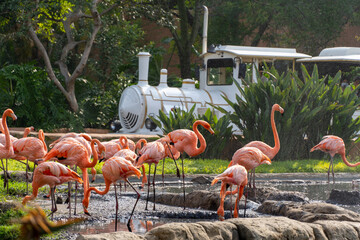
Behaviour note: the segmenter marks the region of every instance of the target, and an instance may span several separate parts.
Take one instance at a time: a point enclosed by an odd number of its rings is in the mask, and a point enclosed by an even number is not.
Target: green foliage
[[[20,225],[16,224],[12,225],[0,225],[0,238],[4,240],[12,240],[19,239],[20,235]]]
[[[204,136],[207,146],[204,152],[195,158],[220,158],[224,157],[223,151],[226,146],[230,142],[233,137],[233,132],[230,120],[230,115],[226,114],[219,118],[208,108],[204,115],[199,115],[195,119],[194,111],[196,106],[195,103],[188,112],[179,108],[174,108],[173,111],[170,111],[168,116],[161,110],[159,110],[159,116],[156,118],[149,116],[163,132],[165,134],[177,129],[193,129],[193,123],[197,120],[204,120],[210,124],[215,133],[216,134],[212,135],[206,130],[201,127],[198,128],[200,133]]]
[[[206,0],[204,5],[211,6],[209,17],[209,32],[208,37],[214,44],[231,45],[229,44],[258,46],[260,42],[266,42],[268,46],[291,46],[308,53],[312,55],[318,54],[320,50],[338,38],[349,22],[355,18],[359,19],[358,15],[359,1],[353,0],[334,0],[329,5],[327,0],[309,1],[283,0],[261,1],[225,0],[227,1]],[[359,24],[358,20],[355,24]]]
[[[22,65],[9,65],[0,69],[0,108],[1,112],[8,108],[12,108],[19,119],[11,125],[14,126],[33,126],[37,129],[41,129],[48,130],[61,127],[69,127],[69,121],[73,121],[74,117],[68,109],[68,106],[63,96],[55,86],[48,78],[46,72],[42,69],[30,64],[26,64]]]
[[[274,139],[270,123],[270,113],[273,104],[277,103],[285,109],[283,116],[275,112],[275,121],[279,135],[281,146],[280,150],[276,158],[280,160],[310,158],[309,149],[321,140],[324,135],[336,135],[344,139],[346,145],[355,137],[360,128],[360,119],[353,120],[352,116],[360,102],[356,94],[350,87],[343,92],[339,86],[340,72],[333,78],[319,78],[316,66],[311,76],[302,66],[302,79],[294,72],[289,71],[281,75],[273,68],[268,70],[274,75],[267,82],[250,83],[248,75],[245,82],[248,85],[243,88],[238,85],[238,89],[241,94],[236,97],[237,101],[234,103],[224,98],[235,111],[231,116],[232,122],[239,127],[243,134],[243,138],[238,139],[244,144],[256,140],[264,141],[271,146],[274,146]],[[311,156],[315,157],[319,157],[321,153],[312,153]],[[226,112],[221,108],[217,108],[221,111]]]
[[[208,131],[203,128],[199,128],[200,133],[205,137],[207,146],[205,150],[201,155],[204,158],[216,158],[218,159],[223,158],[226,156],[224,152],[225,147],[230,143],[233,138],[233,130],[230,119],[230,114],[226,114],[220,118],[219,118],[208,108],[204,115],[198,115],[198,119],[208,122],[211,126],[215,133],[213,135]]]
[[[170,111],[168,116],[161,110],[159,110],[159,114],[157,117],[158,119],[155,118],[151,116],[150,117],[155,123],[159,128],[161,128],[164,134],[167,134],[172,131],[178,129],[192,129],[193,124],[195,120],[194,112],[195,108],[195,103],[189,111],[182,110],[179,108],[175,108]]]

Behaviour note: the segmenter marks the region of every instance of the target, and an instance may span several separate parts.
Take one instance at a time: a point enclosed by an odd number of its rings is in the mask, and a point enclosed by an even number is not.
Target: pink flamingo
[[[13,143],[14,155],[11,157],[14,159],[22,160],[25,156],[26,160],[26,165],[28,166],[28,161],[34,162],[34,166],[35,164],[35,160],[40,159],[42,159],[47,153],[47,146],[45,142],[45,138],[43,130],[39,130],[38,134],[38,138],[34,137],[24,137],[14,141]],[[27,194],[28,192],[28,181],[29,183],[28,174],[28,168],[27,166],[26,168]],[[25,131],[24,135],[26,135],[27,136]]]
[[[7,186],[8,182],[7,177],[7,167],[5,167],[3,162],[3,158],[7,159],[11,157],[14,153],[13,147],[9,131],[6,120],[7,117],[11,117],[14,120],[18,119],[17,118],[12,109],[6,109],[3,113],[1,121],[2,123],[2,132],[4,133],[5,139],[5,143],[0,143],[0,157],[4,174],[4,187]]]
[[[63,140],[66,139],[72,138],[78,141],[85,146],[90,156],[92,156],[92,152],[90,144],[92,138],[89,134],[85,133],[79,133],[72,132],[65,134],[61,137],[50,144],[49,146],[51,149],[54,145]],[[96,177],[96,170],[94,166],[93,168],[91,168],[92,179],[91,182],[94,182]],[[75,170],[76,172],[76,169]],[[77,186],[77,183],[76,184]]]
[[[136,144],[130,139],[129,139],[125,136],[121,136],[120,138],[111,140],[111,141],[116,143],[120,145],[121,147],[121,137],[126,138],[127,140],[128,148],[133,151],[135,152],[135,148],[136,150],[135,146]]]
[[[114,154],[114,156],[122,157],[129,161],[133,164],[135,164],[135,162],[138,157],[138,155],[133,151],[129,148],[128,141],[127,137],[123,136],[122,135],[119,139],[119,142],[121,146],[121,150]],[[147,182],[147,178],[145,172],[145,166],[142,165],[141,168],[143,177],[142,178],[142,185],[140,186],[144,187],[145,183]],[[146,143],[148,142],[144,139],[140,139],[137,143],[134,150],[141,148],[141,143],[147,144]]]
[[[25,196],[21,204],[25,205],[30,200],[34,200],[37,196],[39,188],[45,185],[49,185],[51,189],[51,203],[52,201],[51,214],[53,219],[53,213],[57,211],[56,203],[55,198],[54,192],[56,186],[64,183],[70,181],[76,181],[82,183],[83,181],[77,173],[63,165],[59,163],[55,162],[42,162],[34,171],[32,186],[33,190],[32,195]]]
[[[271,115],[270,117],[271,121],[271,125],[274,137],[275,146],[273,147],[272,147],[265,143],[261,141],[254,141],[250,142],[243,147],[255,147],[259,149],[272,160],[279,151],[280,149],[280,142],[279,137],[274,119],[275,111],[279,111],[282,115],[284,113],[284,109],[278,104],[274,104],[272,107]],[[251,169],[251,174],[249,178],[249,184],[251,187],[251,178],[253,181],[253,185],[255,188],[255,168]]]
[[[174,145],[175,148],[181,153],[185,153],[192,157],[196,156],[204,152],[206,148],[206,142],[203,136],[198,129],[198,125],[202,126],[212,134],[215,134],[209,123],[205,121],[201,120],[196,120],[193,125],[193,131],[186,129],[181,129],[175,130],[167,134],[170,144]],[[184,200],[184,209],[186,208],[185,193],[185,175],[184,170],[183,157],[181,157],[182,165],[183,188]],[[200,143],[200,147],[198,147],[198,140]]]
[[[334,182],[335,184],[334,172],[333,163],[333,159],[335,155],[335,154],[339,154],[346,165],[350,167],[355,167],[359,165],[360,165],[360,161],[354,164],[348,162],[345,155],[345,145],[343,140],[339,137],[332,135],[328,135],[323,137],[322,141],[311,149],[310,152],[312,152],[316,150],[318,150],[322,151],[326,153],[329,153],[331,158],[329,167],[328,172],[328,184],[329,182],[330,167],[332,167],[333,184]]]
[[[235,152],[230,163],[228,167],[238,164],[244,166],[247,171],[251,171],[250,170],[255,168],[262,164],[266,164],[270,165],[272,163],[271,162],[270,158],[257,148],[253,147],[242,147]],[[254,183],[254,187],[255,189],[255,185]]]
[[[98,139],[91,139],[91,147],[93,154],[93,161],[90,160],[90,156],[87,150],[84,145],[77,141],[71,138],[67,138],[57,143],[48,153],[44,158],[44,162],[54,158],[59,162],[65,165],[69,165],[71,168],[75,165],[79,167],[82,171],[83,179],[84,193],[89,187],[89,180],[88,175],[87,168],[92,168],[97,164],[98,160],[98,155],[95,149],[95,143],[97,144],[101,154],[105,154],[105,148]],[[76,197],[75,199],[75,207],[76,205]]]
[[[134,175],[140,178],[141,172],[128,161],[121,157],[113,157],[104,162],[102,169],[103,174],[106,187],[102,192],[94,187],[91,187],[85,191],[85,195],[83,201],[84,213],[90,215],[87,210],[89,203],[90,196],[90,192],[93,191],[101,195],[104,195],[109,192],[110,186],[112,184],[114,184],[115,191],[116,205],[115,231],[117,231],[118,204],[117,194],[116,189],[116,182],[120,180],[128,183],[133,189],[137,194],[137,199],[135,203],[129,218],[127,225],[130,232],[132,231],[130,225],[132,216],[134,212],[136,206],[140,197],[139,193],[133,186],[127,178]]]
[[[145,210],[147,210],[148,204],[149,195],[150,183],[150,178],[151,164],[153,164],[153,162],[155,166],[153,180],[153,185],[154,203],[153,210],[155,210],[155,180],[157,164],[158,164],[160,160],[164,159],[166,157],[165,148],[163,144],[163,143],[155,141],[156,142],[151,142],[146,144],[139,152],[139,157],[135,163],[135,167],[138,167],[143,166],[144,163],[148,163],[149,167],[148,186],[146,205]]]
[[[6,158],[5,163],[2,167],[4,168],[4,188],[6,185],[7,191],[8,194],[8,186],[9,188],[8,182],[8,178],[10,178],[9,174],[8,173],[8,158],[7,160]],[[34,130],[34,127],[32,126],[24,129],[23,137],[27,137],[30,132]],[[12,160],[16,160],[26,165],[26,169],[29,170],[30,170],[29,166],[25,163],[19,160],[24,160],[27,158],[23,157],[19,157],[18,159],[14,159]],[[4,145],[5,145],[5,134],[0,134],[0,143]],[[19,139],[15,137],[14,138],[11,134],[10,137],[11,143]],[[0,131],[3,132],[4,130],[0,121]],[[1,122],[1,117],[0,120]]]
[[[213,185],[219,181],[220,180],[222,181],[221,185],[220,196],[221,202],[220,200],[220,205],[217,211],[220,220],[223,221],[224,219],[224,201],[227,194],[226,189],[227,185],[237,185],[237,190],[234,191],[239,193],[238,194],[235,204],[234,213],[234,217],[237,218],[238,216],[238,203],[240,200],[243,194],[244,188],[247,184],[248,180],[247,179],[247,172],[245,168],[243,166],[239,165],[233,165],[228,168],[222,173],[216,176],[212,182],[211,185]],[[246,207],[245,206],[244,213],[244,217],[245,215]]]

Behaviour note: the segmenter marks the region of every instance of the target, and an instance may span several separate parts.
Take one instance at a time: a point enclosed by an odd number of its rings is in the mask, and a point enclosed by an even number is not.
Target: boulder
[[[248,198],[254,201],[260,202],[261,203],[267,200],[288,201],[301,202],[305,202],[309,200],[304,193],[293,191],[282,191],[277,189],[273,187],[264,187],[266,188],[246,189],[245,190],[244,194],[245,194],[247,190],[248,196]],[[256,196],[255,194],[256,191]]]
[[[235,240],[240,239],[246,239],[250,240],[255,239],[272,239],[276,240],[287,239],[299,240],[318,239],[327,239],[325,234],[320,225],[303,223],[283,217],[273,217],[269,218],[252,218],[246,219],[240,218],[227,220],[219,222],[178,223],[166,224],[153,229],[144,235],[146,240],[159,240],[172,239],[176,240],[185,239],[202,239],[206,240],[215,239],[231,239]]]
[[[119,231],[118,232],[104,233],[100,234],[84,235],[80,234],[76,239],[77,240],[115,240],[119,239],[124,240],[144,240],[144,237],[141,236],[131,232]]]
[[[360,191],[351,191],[332,189],[332,190],[329,197],[329,198],[327,202],[340,204],[349,205],[356,205],[360,204]]]
[[[335,205],[320,202],[308,203],[289,202],[283,201],[273,201],[269,200],[264,202],[258,209],[257,211],[261,213],[272,215],[280,216],[284,216],[289,218],[303,222],[314,222],[320,220],[343,221],[356,222],[360,223],[360,215],[354,212],[340,207]]]
[[[189,208],[199,208],[207,210],[217,211],[220,203],[220,196],[218,192],[209,191],[203,190],[194,191],[186,195],[186,206]],[[165,193],[167,194],[162,194],[156,195],[156,203],[182,207],[183,205],[183,194]],[[225,201],[224,205],[224,209],[227,210],[233,209],[236,197],[234,195],[231,202],[229,195]],[[247,208],[257,208],[259,204],[247,201]],[[240,205],[240,209],[244,207],[244,197],[241,198]],[[154,198],[150,195],[149,199],[151,202]],[[146,196],[141,197],[146,199]]]

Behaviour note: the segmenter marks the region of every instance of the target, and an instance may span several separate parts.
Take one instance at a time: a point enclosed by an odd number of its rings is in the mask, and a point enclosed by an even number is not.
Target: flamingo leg
[[[76,215],[76,211],[77,197],[78,183],[76,180],[75,185],[75,193],[74,208],[74,215]],[[75,168],[76,170],[76,165]]]
[[[332,173],[333,179],[333,183],[335,183],[334,170],[333,157],[332,158],[331,162],[332,168]]]
[[[154,199],[153,202],[154,200],[153,210],[155,210],[156,199],[155,196],[155,178],[156,174],[157,164],[155,164],[155,166],[153,178],[153,196],[154,194],[153,199]]]
[[[148,187],[147,191],[148,189],[147,194],[146,205],[145,210],[148,210],[148,202],[149,198],[150,184],[150,178],[151,164],[149,164],[149,168],[148,181]]]
[[[245,193],[245,200],[244,209],[244,213],[243,217],[245,218],[246,216],[246,209],[247,205],[248,191],[248,187]]]
[[[28,185],[29,181],[28,174],[28,169],[26,166],[26,193],[28,196]],[[26,159],[26,162],[28,166],[28,159]]]
[[[220,196],[220,203],[219,207],[217,211],[218,217],[219,215],[219,220],[222,221],[224,220],[224,202],[226,194],[226,184],[222,183],[221,185]]]
[[[254,167],[251,171],[251,173],[252,177],[251,177],[253,181],[254,196],[255,200],[256,198],[256,193],[255,178],[255,169]]]
[[[165,161],[165,157],[163,160],[162,174],[162,179],[163,187],[165,187],[164,184],[164,171]]]
[[[183,186],[183,193],[184,205],[184,209],[186,209],[186,202],[185,187],[185,180],[184,165],[183,156],[181,157],[182,165],[182,170]]]
[[[328,184],[330,181],[329,177],[330,178],[329,176],[330,174],[330,169],[333,161],[333,157],[331,156],[329,157],[331,157],[329,166],[328,171]]]
[[[180,172],[175,159],[171,150],[170,146],[169,145],[167,141],[166,143],[171,154],[172,158],[174,161],[176,167],[177,173],[177,177],[180,178]]]
[[[244,188],[244,186],[239,187],[238,185],[239,190],[238,191],[238,195],[236,199],[234,211],[234,217],[237,218],[238,218],[238,205],[241,198],[243,194]]]
[[[118,215],[118,202],[117,193],[116,186],[116,182],[114,182],[115,196],[116,202],[116,206],[115,221],[115,231],[117,231]]]
[[[2,168],[4,173],[4,188],[7,188],[8,189],[7,185],[8,186],[7,176],[6,169],[4,165],[3,159],[1,159]],[[7,189],[7,193],[8,195],[8,191]]]
[[[126,181],[132,188],[137,194],[137,199],[135,203],[129,218],[127,225],[129,231],[132,232],[130,225],[131,219],[133,215],[134,211],[140,197],[140,194],[139,193],[127,179],[126,180]]]
[[[6,175],[5,173],[6,177],[6,183],[7,195],[9,192],[9,187],[8,176],[9,178],[8,173],[8,159],[6,159],[5,161],[6,167],[5,165],[6,171]]]
[[[55,197],[55,187],[51,187],[50,189],[51,205],[52,205],[51,208],[51,213],[48,215],[51,215],[51,221],[53,221],[53,214],[57,211],[57,207]]]
[[[71,218],[71,184],[72,186],[71,182],[68,182],[68,202],[69,214],[69,218]]]
[[[232,195],[231,193],[230,195],[230,208],[231,206],[230,213],[230,217],[232,218],[233,217],[232,214]],[[232,185],[230,185],[230,192],[232,193]]]
[[[251,175],[249,170],[247,173],[247,177],[249,181],[248,182],[248,187],[251,188]]]

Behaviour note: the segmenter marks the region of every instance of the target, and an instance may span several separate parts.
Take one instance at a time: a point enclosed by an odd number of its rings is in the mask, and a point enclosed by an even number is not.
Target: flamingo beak
[[[14,121],[17,120],[17,116],[13,113],[11,113],[11,116]]]
[[[209,131],[213,136],[215,133],[214,131],[210,126]]]

